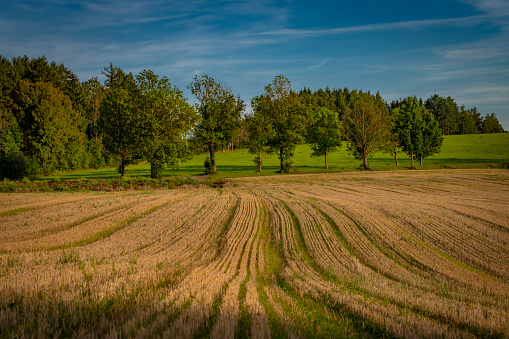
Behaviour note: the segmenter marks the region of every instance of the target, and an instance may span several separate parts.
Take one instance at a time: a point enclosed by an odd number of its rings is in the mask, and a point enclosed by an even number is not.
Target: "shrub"
[[[161,161],[157,161],[151,164],[151,178],[156,179],[160,179],[162,176],[163,171],[165,168],[165,163]]]
[[[7,154],[0,157],[0,178],[7,178],[13,180],[18,180],[26,177],[31,174],[31,163],[29,158],[19,152],[11,152]]]
[[[207,157],[204,162],[205,172],[206,175],[212,174],[212,163],[209,157]]]
[[[293,161],[291,160],[285,160],[283,166],[283,173],[294,174],[298,172],[293,168],[292,167]]]

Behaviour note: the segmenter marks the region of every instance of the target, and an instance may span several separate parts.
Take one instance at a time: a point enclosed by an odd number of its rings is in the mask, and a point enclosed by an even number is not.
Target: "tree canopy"
[[[302,104],[297,93],[292,91],[290,81],[282,75],[275,77],[271,84],[265,85],[265,92],[261,95],[253,99],[252,104],[255,114],[263,116],[263,120],[267,125],[266,129],[270,129],[267,140],[268,152],[277,154],[280,161],[280,172],[285,172],[288,168],[290,163],[288,161],[293,155],[294,150],[296,146],[304,141],[304,136],[307,118],[306,113],[306,106]]]
[[[311,115],[308,128],[307,139],[310,144],[313,151],[312,156],[324,156],[325,168],[328,169],[328,165],[327,156],[338,149],[341,145],[342,128],[341,123],[336,112],[324,107],[318,107]]]
[[[244,106],[243,100],[239,96],[235,97],[231,89],[214,80],[213,78],[207,75],[196,75],[190,85],[189,88],[197,100],[195,106],[200,118],[194,130],[196,140],[198,144],[206,146],[209,152],[211,165],[211,174],[217,173],[215,154],[219,147],[230,141],[235,130],[239,124]]]
[[[415,97],[408,97],[402,101],[400,106],[394,109],[393,113],[395,117],[395,128],[399,137],[400,143],[403,149],[411,158],[412,168],[414,165],[414,155],[420,157],[420,163],[422,166],[422,159],[431,155],[439,152],[443,139],[438,123],[432,114],[423,106],[419,102]]]
[[[383,150],[387,145],[390,139],[390,121],[389,112],[386,104],[378,93],[372,96],[369,92],[364,92],[355,90],[350,93],[343,116],[343,135],[350,143],[350,149],[355,156],[363,161],[362,167],[368,169],[368,156],[376,151]]]
[[[180,89],[173,85],[166,76],[160,76],[149,70],[144,70],[137,74],[127,73],[110,63],[102,73],[106,79],[101,83],[96,76],[83,82],[68,68],[42,57],[31,59],[26,56],[9,59],[0,56],[0,178],[18,178],[74,169],[119,165],[120,174],[125,175],[125,166],[133,161],[148,161],[151,165],[151,177],[159,177],[165,165],[175,165],[191,156],[206,151],[210,157],[208,171],[216,174],[216,151],[244,147],[254,154],[258,172],[262,170],[263,154],[277,154],[279,161],[279,172],[288,172],[295,147],[305,142],[309,143],[314,156],[324,156],[326,169],[330,155],[345,141],[353,155],[362,160],[362,166],[368,169],[368,158],[374,151],[385,150],[394,154],[397,162],[397,151],[401,148],[412,157],[424,158],[439,151],[442,141],[441,135],[483,133],[500,133],[505,131],[494,113],[483,115],[475,108],[458,107],[453,97],[436,94],[425,100],[410,97],[393,101],[388,105],[379,95],[357,90],[327,88],[314,91],[306,87],[298,92],[293,91],[290,82],[284,75],[276,76],[263,92],[251,100],[252,112],[243,116],[244,101],[228,87],[206,75],[196,75],[188,87],[196,100],[194,106],[190,105]]]

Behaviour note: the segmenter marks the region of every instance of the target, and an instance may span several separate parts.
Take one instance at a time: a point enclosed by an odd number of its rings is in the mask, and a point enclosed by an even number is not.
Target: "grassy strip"
[[[227,220],[226,221],[222,226],[221,230],[216,241],[217,243],[217,248],[215,258],[217,258],[222,254],[225,249],[227,240],[227,234],[233,222],[234,217],[238,208],[240,204],[240,198],[237,197],[237,200],[233,208],[229,211],[229,215]],[[223,263],[220,268],[221,270],[224,264],[224,263]]]
[[[430,312],[417,306],[408,306],[397,302],[391,301],[394,304],[403,309],[408,309],[417,314],[434,319],[443,324],[454,324],[456,328],[469,331],[475,333],[481,337],[485,337],[486,333],[485,330],[467,323],[454,323],[454,320],[442,315],[442,314]],[[348,289],[368,296],[374,299],[382,302],[385,300],[384,296],[374,295],[367,291],[359,287],[357,287],[352,284],[347,284]],[[438,254],[447,257],[448,255],[432,248],[423,242],[415,238],[414,241],[425,248]],[[379,247],[372,241],[352,218],[332,205],[332,207],[340,212],[352,221],[369,240],[379,249]],[[319,209],[316,209],[325,216],[332,225],[339,231],[337,224],[327,215]],[[344,306],[336,304],[332,304],[330,307],[335,310],[344,310]],[[361,258],[357,256],[360,262],[373,270],[377,271],[375,267],[372,267],[364,262]],[[453,258],[450,259],[460,266],[464,265],[468,267],[471,267]],[[496,280],[495,278],[486,275],[482,272],[477,272],[476,268],[471,268],[475,272]],[[387,278],[399,281],[398,279],[393,279],[389,274],[383,274],[378,272]],[[340,241],[342,240],[346,242],[340,233],[339,232]],[[396,260],[389,256],[388,258],[399,264]],[[385,254],[383,250],[381,253]],[[351,249],[351,250],[353,254],[353,249]]]
[[[0,217],[10,216],[13,215],[37,209],[39,207],[22,207],[24,208],[19,208],[11,210],[10,210],[0,213]]]
[[[264,308],[268,318],[268,321],[271,332],[271,337],[276,338],[288,338],[288,335],[285,330],[277,313],[270,303],[270,302],[264,288],[265,285],[272,283],[271,277],[267,275],[264,277],[258,271],[257,280],[257,291],[260,302]],[[277,271],[280,266],[281,268],[281,263],[279,258],[270,245],[267,248],[267,256],[269,267],[276,267]],[[272,273],[270,268],[268,274]]]
[[[247,284],[250,279],[250,271],[248,270],[247,276],[241,284],[239,291],[238,297],[239,303],[239,318],[236,332],[235,337],[240,339],[240,338],[244,339],[250,338],[251,326],[251,316],[247,309],[246,302],[247,288]]]
[[[52,251],[62,249],[87,245],[97,241],[103,238],[105,238],[127,226],[129,224],[169,204],[172,201],[168,201],[160,205],[155,206],[141,213],[125,219],[117,223],[113,226],[104,230],[95,233],[91,236],[85,239],[73,242],[73,243],[51,247],[45,250]]]
[[[58,178],[48,180],[13,182],[15,181],[0,181],[0,193],[21,192],[61,192],[106,191],[139,190],[172,189],[184,185],[191,185],[195,186],[200,184],[199,180],[187,177],[173,177],[162,179],[153,179],[140,177],[135,179],[126,177],[118,179],[94,179],[62,180]]]
[[[311,205],[318,213],[324,217],[331,227],[333,232],[340,243],[348,252],[351,256],[357,258],[361,264],[369,268],[388,279],[398,282],[402,282],[401,279],[387,272],[380,271],[376,266],[369,263],[361,256],[357,254],[354,248],[350,245],[341,232],[341,231],[336,223],[331,217],[316,206],[311,204]],[[404,265],[401,263],[389,253],[382,248],[377,245],[373,240],[369,238],[359,225],[352,218],[342,211],[333,206],[329,204],[333,208],[338,211],[343,215],[353,222],[364,236],[385,256],[392,261],[398,265],[408,270],[413,271],[413,268],[409,265]]]
[[[247,284],[251,278],[250,263],[251,265],[251,257],[254,246],[255,240],[253,240],[248,254],[247,267],[247,273],[246,277],[240,286],[239,291],[238,297],[239,303],[239,318],[237,326],[236,334],[236,338],[246,339],[251,337],[251,316],[249,312],[246,304],[247,288]],[[262,219],[260,219],[257,229],[254,235],[254,239],[257,239],[259,234],[262,222]],[[241,262],[240,259],[237,268],[239,271]],[[245,246],[242,252],[244,253]]]
[[[384,337],[388,338],[393,337],[393,334],[371,320],[360,316],[349,309],[345,305],[339,304],[326,295],[321,293],[323,301],[325,302],[326,307],[348,319],[347,324],[351,320],[351,326],[365,335],[376,337]],[[292,218],[296,235],[297,247],[301,253],[302,257],[310,267],[312,267],[324,280],[333,282],[338,285],[343,285],[332,272],[326,271],[315,262],[307,249],[303,235],[301,225],[296,215],[291,210],[285,202],[281,202]],[[289,295],[295,300],[302,299],[288,284],[279,273],[275,273],[278,281],[278,285]],[[331,327],[336,328],[337,324],[330,324],[322,323],[323,330]],[[311,296],[305,299],[314,300]],[[313,312],[313,308],[309,308],[309,312]],[[362,291],[365,293],[368,291]],[[309,305],[308,303],[303,305]]]
[[[272,275],[274,271],[281,271],[283,267],[281,260],[275,251],[276,251],[271,245],[271,235],[268,230],[268,226],[265,222],[267,214],[267,210],[264,204],[262,206],[262,210],[264,217],[261,226],[261,239],[263,240],[258,243],[257,256],[257,263],[256,267],[257,271],[256,287],[259,300],[261,304],[264,308],[267,315],[269,327],[271,331],[271,337],[276,338],[289,338],[281,322],[277,313],[270,303],[264,287],[267,284],[273,283]],[[267,271],[262,276],[258,263],[258,255],[262,241],[263,241],[266,246],[266,254],[268,263]]]
[[[483,272],[475,268],[460,261],[446,253],[436,248],[434,248],[415,237],[409,235],[410,240],[414,242],[429,251],[439,255],[446,260],[462,268],[472,272],[480,275],[493,281],[500,282],[498,279]]]
[[[205,321],[200,327],[198,331],[194,337],[195,339],[204,338],[210,338],[211,332],[219,317],[221,310],[222,300],[225,293],[228,288],[228,283],[225,283],[222,287],[220,293],[215,296],[212,305],[212,310],[211,308],[212,313],[209,318],[205,320]]]
[[[509,160],[509,133],[501,133],[497,134],[482,134],[446,136],[440,153],[424,159],[424,166],[415,166],[420,169],[459,168],[508,168]],[[323,157],[311,157],[312,151],[310,145],[298,145],[295,150],[293,159],[293,167],[301,173],[328,173],[348,171],[359,171],[360,161],[354,158],[348,150],[348,143],[343,143],[339,150],[328,156],[329,170],[323,169]],[[256,173],[257,168],[253,161],[253,157],[246,149],[233,151],[216,153],[217,170],[221,176],[234,177],[275,175],[279,168],[279,163],[277,155],[266,155],[263,160],[262,173]],[[380,151],[373,154],[369,159],[369,166],[377,170],[406,170],[412,166],[408,155],[400,151],[398,155],[400,166],[396,167],[392,155]],[[208,154],[196,155],[187,162],[180,164],[178,170],[168,166],[163,172],[163,176],[189,176],[200,175],[204,173],[203,163]],[[81,177],[92,178],[118,178],[119,174],[115,168],[105,168],[107,169],[90,170],[64,173],[58,176],[64,180],[75,180]],[[146,177],[150,176],[150,163],[131,165],[126,168],[128,175]]]

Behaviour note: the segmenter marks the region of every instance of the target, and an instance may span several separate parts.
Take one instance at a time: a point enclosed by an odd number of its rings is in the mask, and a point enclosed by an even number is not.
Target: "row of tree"
[[[159,177],[165,165],[178,166],[179,162],[197,153],[206,152],[210,155],[205,165],[207,173],[216,173],[215,153],[220,150],[235,148],[248,148],[255,156],[258,171],[262,171],[262,159],[265,154],[276,153],[280,161],[280,171],[288,171],[295,146],[307,142],[312,146],[314,156],[323,156],[327,167],[327,156],[339,148],[342,141],[347,142],[351,153],[363,161],[363,167],[368,167],[368,156],[379,149],[394,153],[396,161],[398,148],[419,160],[439,151],[443,134],[462,133],[491,133],[503,131],[494,113],[482,118],[475,108],[467,110],[463,107],[458,108],[453,99],[435,95],[425,101],[411,97],[392,102],[389,106],[378,94],[346,89],[321,89],[315,92],[305,88],[299,92],[292,91],[290,81],[280,74],[266,87],[263,93],[251,100],[252,112],[244,114],[244,101],[229,88],[206,75],[196,76],[188,87],[196,100],[194,106],[188,103],[181,90],[170,83],[169,79],[145,70],[134,76],[111,64],[102,71],[106,79],[103,85],[96,77],[81,83],[75,74],[61,64],[49,63],[45,57],[34,59],[19,57],[9,60],[0,56],[0,177],[16,178],[73,169],[90,168],[118,164],[120,173],[124,176],[126,164],[133,160],[147,160],[151,165],[151,177]]]

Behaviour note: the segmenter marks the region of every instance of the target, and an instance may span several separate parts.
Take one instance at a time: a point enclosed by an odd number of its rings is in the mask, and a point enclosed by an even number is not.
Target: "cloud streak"
[[[493,17],[492,15],[476,15],[467,17],[442,19],[420,20],[395,22],[376,24],[372,24],[324,29],[283,29],[254,33],[252,35],[265,35],[288,36],[308,36],[331,35],[345,34],[361,32],[367,32],[387,30],[415,29],[434,26],[457,25],[475,24],[481,22],[483,22]]]

